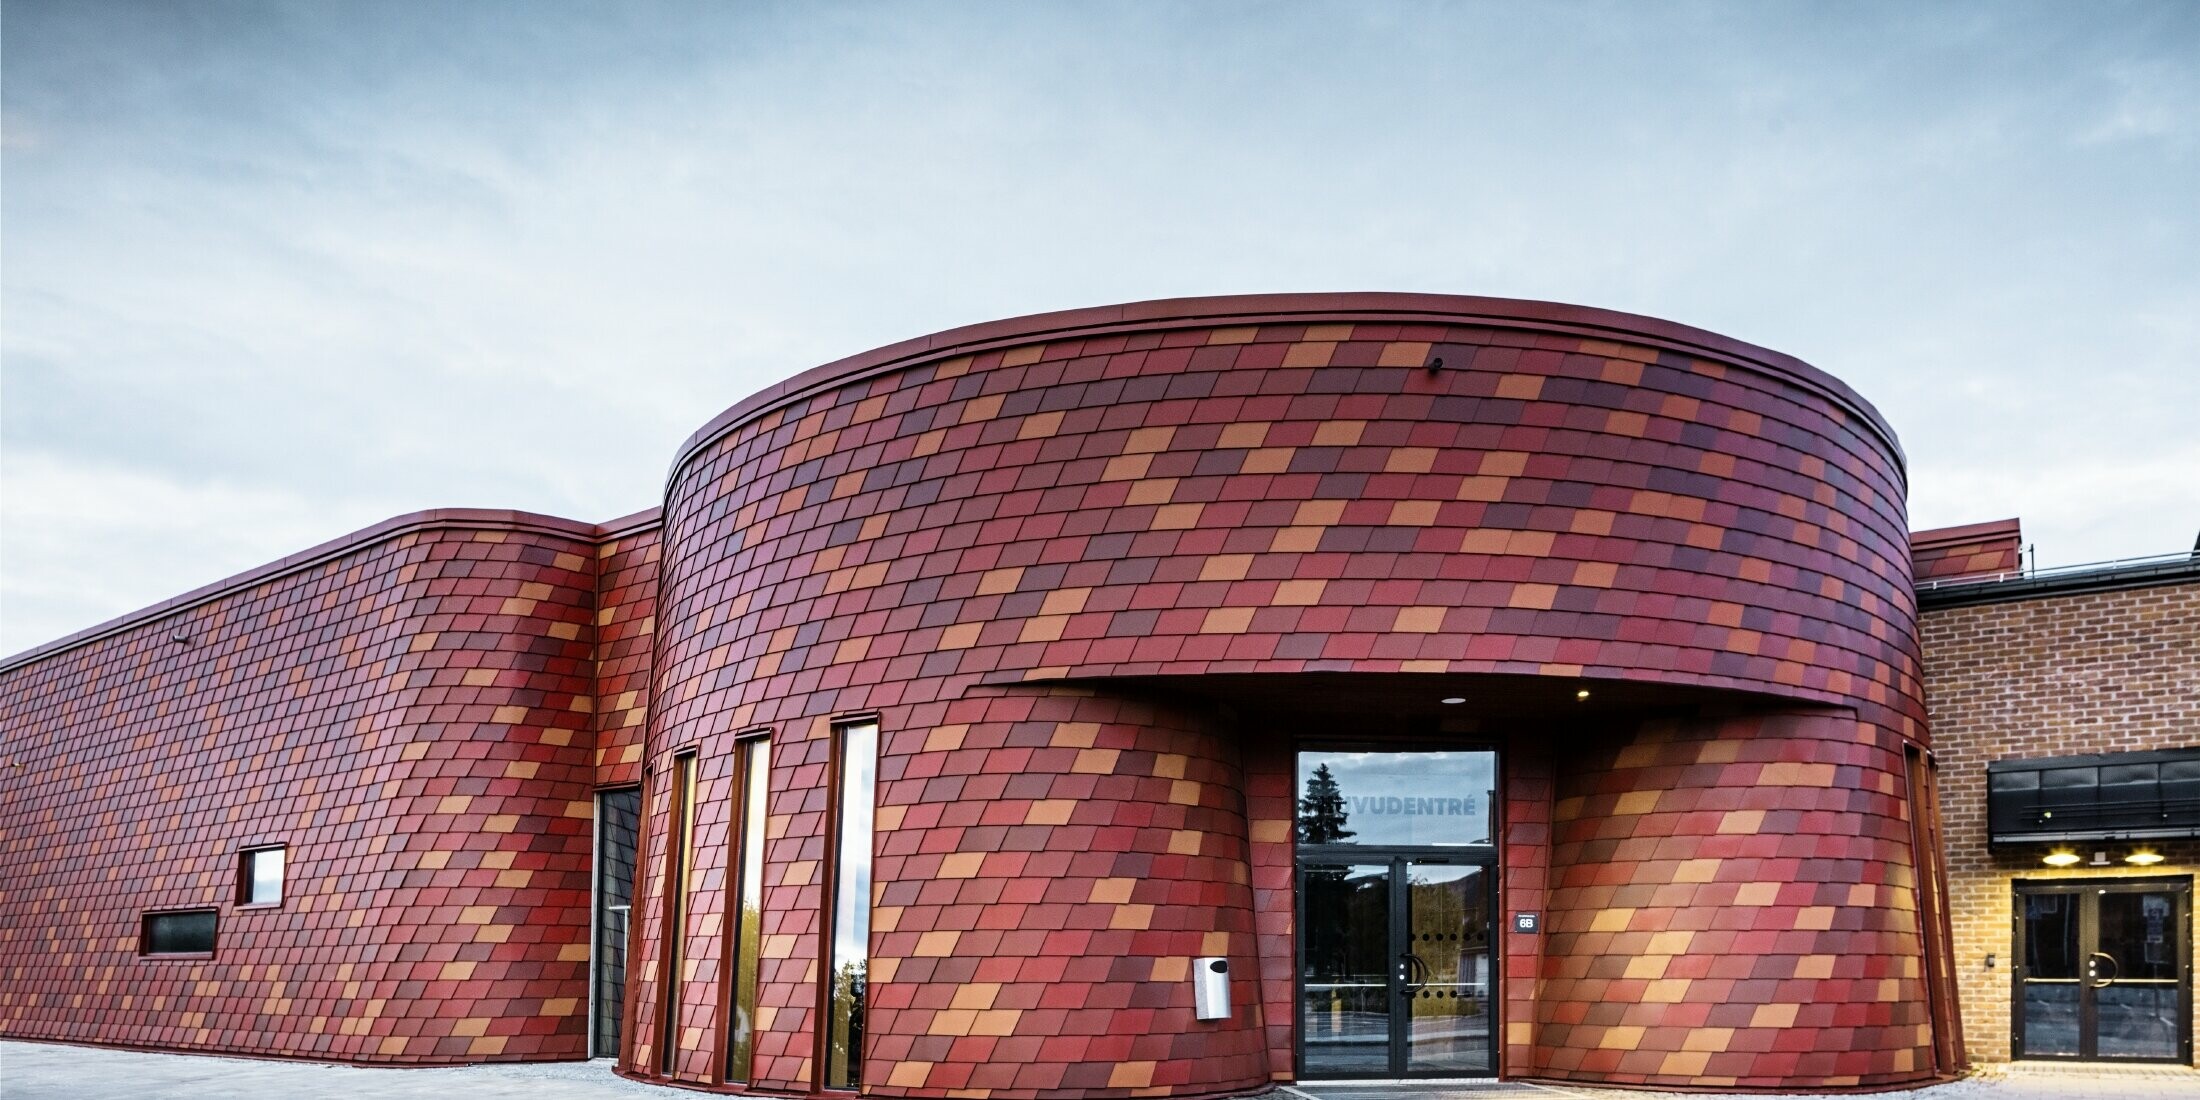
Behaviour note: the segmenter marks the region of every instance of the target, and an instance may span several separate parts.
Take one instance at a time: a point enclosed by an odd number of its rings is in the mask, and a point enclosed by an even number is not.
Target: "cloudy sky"
[[[831,358],[943,327],[1035,311],[1164,296],[1280,290],[1397,289],[1556,299],[1663,316],[1796,354],[1847,380],[1890,417],[1910,454],[1914,527],[2021,516],[2044,565],[2189,548],[2200,519],[2200,7],[2192,4],[933,4],[55,3],[0,5],[0,652],[16,651],[383,518],[427,506],[511,507],[599,520],[655,504],[674,446],[717,411],[770,382]]]

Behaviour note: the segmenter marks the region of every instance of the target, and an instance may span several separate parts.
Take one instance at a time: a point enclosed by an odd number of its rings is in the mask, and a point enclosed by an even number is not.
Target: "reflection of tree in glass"
[[[1390,880],[1387,866],[1359,866],[1302,864],[1305,916],[1304,964],[1310,1005],[1326,1017],[1330,1034],[1350,1032],[1349,1017],[1372,1012],[1377,1018],[1388,1015],[1384,986],[1388,954]]]
[[[1349,815],[1339,786],[1326,763],[1318,766],[1308,778],[1304,796],[1297,802],[1297,840],[1304,844],[1321,844],[1336,843],[1357,834],[1345,827]]]
[[[838,969],[832,984],[835,1013],[829,1038],[828,1061],[836,1068],[845,1067],[841,1080],[849,1089],[862,1085],[862,1059],[867,978],[867,967],[865,961],[846,961]]]
[[[1425,994],[1413,1011],[1417,1017],[1448,1016],[1476,1016],[1482,1013],[1480,984],[1488,979],[1490,933],[1485,872],[1462,873],[1452,868],[1431,872],[1416,867],[1408,879],[1408,951],[1420,959],[1427,969],[1420,980],[1436,989],[1432,994]]]
[[[758,902],[745,900],[741,906],[736,939],[736,975],[732,1033],[729,1043],[729,1075],[745,1081],[750,1074],[758,1004],[761,928],[761,911]]]

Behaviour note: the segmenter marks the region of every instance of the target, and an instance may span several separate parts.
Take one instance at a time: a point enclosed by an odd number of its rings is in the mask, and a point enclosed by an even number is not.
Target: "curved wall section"
[[[1249,1028],[1110,1046],[1130,1010],[1178,1011],[1185,943],[1131,948],[1121,972],[1070,977],[1103,1002],[1082,1012],[1048,1000],[956,1008],[949,986],[1033,983],[1051,966],[977,936],[993,907],[965,901],[999,887],[1004,905],[1124,908],[1144,900],[1063,900],[1095,880],[1048,862],[1088,821],[1038,819],[986,769],[1082,726],[1043,685],[1077,680],[1097,694],[1077,706],[1131,706],[1158,682],[1195,694],[1205,673],[1499,674],[1724,690],[1739,706],[1848,707],[1860,721],[1783,737],[1923,739],[1900,452],[1869,406],[1811,367],[1704,332],[1601,311],[1485,299],[1353,295],[1189,300],[1052,315],[947,332],[820,369],[736,407],[689,442],[668,485],[647,761],[653,775],[627,1072],[655,1077],[664,1005],[681,1014],[675,1078],[717,1084],[728,789],[721,765],[743,731],[767,731],[775,744],[765,859],[761,1006],[752,1088],[813,1089],[827,847],[830,724],[875,714],[901,767],[978,767],[925,780],[958,789],[953,823],[926,800],[886,803],[877,840],[883,871],[871,953],[882,966],[866,1088],[900,1094],[1083,1098],[1204,1093],[1290,1077],[1290,945],[1288,793],[1265,788],[1243,865],[1259,877],[1256,958],[1240,968]],[[1564,955],[1508,935],[1504,1072],[1590,1080],[1662,1080],[1669,1070],[1605,1064],[1582,1020],[1542,1016],[1519,968],[1607,967],[1588,946]],[[683,965],[670,995],[652,979],[662,962],[672,754],[692,748],[703,761]],[[1264,770],[1289,764],[1272,733],[1162,716],[1123,722],[1126,750],[1164,736],[1191,767],[1258,746]],[[1508,833],[1506,888],[1541,898],[1546,851],[1537,823]],[[1210,864],[1163,862],[1134,888],[1174,900],[1224,889]],[[1877,810],[1853,807],[1802,818],[1784,843],[1816,844],[1871,829]],[[1758,1061],[1731,1076],[1798,1086],[1850,1077],[1849,1068]],[[1090,815],[1176,812],[1165,804],[1095,795]],[[1150,1063],[1150,1077],[1099,1080],[1080,1059]],[[957,1033],[966,1012],[987,1015],[999,1033]],[[1854,1077],[1900,1078],[1892,1055]],[[1563,765],[1521,790],[1569,782]],[[1878,875],[1908,858],[1874,850]],[[1039,763],[1028,785],[1068,778]],[[996,715],[1038,699],[1030,717]],[[1010,834],[1032,854],[1003,855]]]
[[[1269,1077],[1258,1013],[1243,781],[1233,737],[1168,706],[1058,688],[982,689],[949,708],[947,725],[898,733],[882,751],[871,1058],[891,1068],[867,1092],[921,1096],[942,1090],[985,1089],[993,1097],[1076,1096],[1111,1090],[1211,1093],[1259,1086]],[[1227,956],[1238,974],[1231,1020],[1195,1022],[1188,962],[1199,956]]]
[[[1589,1083],[1673,1087],[1873,1086],[1913,1081],[1930,1070],[1931,1038],[1902,743],[1845,711],[1798,711],[1654,722],[1584,751],[1579,764],[1563,770],[1553,811],[1548,938],[1542,963],[1536,1054],[1541,1076]]]
[[[756,721],[805,715],[823,691],[899,697],[952,681],[1303,670],[1494,672],[1629,678],[1746,689],[1868,709],[1874,718],[1921,736],[1900,458],[1871,413],[1808,368],[1707,335],[1637,318],[1640,336],[1612,329],[1618,315],[1479,299],[1396,299],[1380,295],[1322,299],[1191,300],[1173,316],[958,343],[901,358],[749,413],[690,447],[669,487],[660,713],[675,732],[695,715],[745,707]]]

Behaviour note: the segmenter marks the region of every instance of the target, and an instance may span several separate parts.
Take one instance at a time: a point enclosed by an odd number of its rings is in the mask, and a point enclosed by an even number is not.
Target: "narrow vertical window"
[[[696,770],[696,754],[692,751],[676,755],[671,793],[672,842],[667,846],[666,919],[660,979],[661,1010],[658,1060],[660,1073],[674,1073],[680,1036],[679,1021],[683,987],[683,964],[693,846]]]
[[[741,743],[739,750],[739,801],[736,825],[738,839],[736,913],[732,1006],[729,1025],[727,1080],[746,1083],[751,1074],[758,1003],[764,851],[770,760],[770,741],[759,738]]]
[[[861,1085],[870,916],[878,725],[868,720],[837,728],[838,817],[834,837],[835,876],[831,917],[831,964],[829,971],[825,1088],[858,1089]]]

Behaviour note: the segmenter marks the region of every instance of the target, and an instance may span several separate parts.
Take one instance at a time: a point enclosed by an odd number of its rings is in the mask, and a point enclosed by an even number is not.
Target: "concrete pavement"
[[[425,1069],[373,1068],[0,1041],[0,1100],[285,1100],[328,1097],[343,1100],[675,1100],[693,1093],[627,1081],[612,1074],[609,1061]],[[2070,1067],[2055,1064],[1989,1068],[1962,1081],[1905,1092],[1873,1094],[1906,1100],[2200,1100],[2200,1072],[2180,1067]],[[1646,1100],[1658,1094],[1526,1084],[1476,1085],[1419,1083],[1381,1086],[1305,1085],[1269,1093],[1270,1100]]]
[[[345,1066],[293,1061],[142,1052],[103,1048],[0,1041],[0,1100],[317,1100],[637,1100],[678,1100],[694,1093],[631,1082],[613,1075],[610,1061],[473,1066],[458,1068],[397,1068]]]

